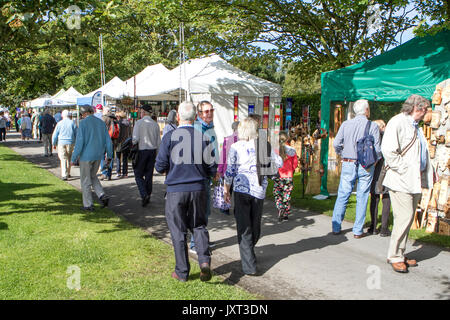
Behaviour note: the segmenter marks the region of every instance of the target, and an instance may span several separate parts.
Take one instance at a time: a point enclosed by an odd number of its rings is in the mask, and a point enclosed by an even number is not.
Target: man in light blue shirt
[[[63,118],[61,112],[58,111],[54,116],[54,118],[57,123],[61,121],[62,121]]]
[[[70,164],[71,157],[73,152],[77,128],[74,122],[69,118],[68,114],[69,114],[68,110],[62,110],[62,120],[58,122],[53,133],[52,138],[52,144],[54,149],[57,149],[59,158],[61,163],[61,176],[64,181],[71,177],[70,174],[71,165]]]
[[[356,215],[353,230],[354,238],[358,239],[364,236],[363,228],[365,220],[367,206],[371,183],[373,178],[375,164],[368,168],[364,168],[357,162],[357,141],[363,137],[370,113],[369,104],[367,100],[357,100],[354,104],[353,108],[356,115],[355,118],[343,122],[335,138],[333,145],[337,154],[341,157],[342,165],[338,194],[333,211],[332,224],[332,231],[335,235],[340,234],[342,222],[345,216],[348,200],[354,188],[356,181],[358,181],[356,199]],[[369,129],[369,135],[374,136],[374,146],[378,159],[381,159],[380,138],[380,132],[377,124],[372,122]]]
[[[79,159],[80,167],[80,176],[83,199],[83,205],[82,210],[94,211],[91,189],[92,186],[102,204],[102,208],[108,205],[109,199],[104,192],[97,175],[101,160],[107,153],[107,161],[111,161],[113,154],[112,142],[104,122],[93,115],[93,109],[89,106],[83,106],[80,111],[84,119],[80,123],[77,133],[75,147],[72,156],[72,165]]]

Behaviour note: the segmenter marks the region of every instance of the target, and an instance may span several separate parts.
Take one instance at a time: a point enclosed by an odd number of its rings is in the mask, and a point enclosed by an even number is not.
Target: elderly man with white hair
[[[75,142],[77,128],[74,122],[69,117],[69,110],[63,110],[61,116],[62,114],[62,120],[58,122],[53,133],[52,140],[53,148],[57,150],[61,165],[61,176],[63,180],[67,180],[71,177],[70,172],[71,167],[70,162]]]
[[[421,197],[422,188],[428,189],[433,187],[433,167],[431,163],[427,142],[422,130],[417,124],[424,118],[430,103],[427,99],[419,95],[412,94],[404,103],[400,114],[393,117],[387,124],[381,148],[386,164],[389,168],[382,183],[388,189],[392,204],[394,220],[388,253],[387,262],[391,264],[394,271],[402,273],[408,273],[408,267],[413,267],[417,265],[417,260],[409,259],[404,255],[408,236],[418,203]]]
[[[363,229],[365,220],[369,194],[375,166],[373,165],[368,168],[364,168],[358,163],[357,150],[357,141],[365,135],[365,130],[369,120],[370,114],[370,108],[367,100],[357,100],[354,104],[353,109],[356,115],[353,119],[344,121],[340,127],[334,141],[333,145],[337,154],[341,157],[342,165],[338,194],[333,211],[332,224],[332,232],[336,235],[340,234],[342,222],[345,216],[348,200],[354,188],[356,181],[358,181],[356,199],[356,215],[353,230],[354,238],[359,239],[365,235]],[[371,122],[368,133],[374,137],[374,146],[378,159],[381,159],[380,140],[380,134],[378,126],[375,122]]]
[[[165,212],[167,222],[171,235],[175,253],[176,265],[172,277],[184,283],[188,278],[190,270],[186,237],[188,228],[193,234],[195,246],[197,250],[198,260],[201,269],[200,281],[209,281],[212,275],[210,270],[211,256],[209,249],[209,234],[207,228],[207,217],[206,208],[207,196],[205,182],[217,174],[217,164],[212,157],[208,160],[208,142],[203,140],[203,135],[193,128],[196,112],[194,105],[190,102],[184,102],[179,105],[177,117],[179,124],[178,128],[167,133],[163,136],[155,166],[156,170],[160,173],[168,173],[165,182],[167,189]]]

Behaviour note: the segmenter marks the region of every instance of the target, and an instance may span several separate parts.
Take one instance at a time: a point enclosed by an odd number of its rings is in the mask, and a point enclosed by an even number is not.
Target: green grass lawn
[[[96,208],[95,213],[84,213],[79,210],[82,203],[80,192],[43,169],[33,165],[14,152],[4,146],[0,146],[0,299],[185,299],[189,300],[216,299],[255,299],[259,298],[237,287],[228,285],[221,278],[214,276],[210,282],[201,282],[199,278],[200,271],[196,261],[191,261],[191,274],[187,283],[181,283],[170,277],[175,265],[172,247],[130,224],[107,209]],[[72,284],[73,274],[68,272],[69,266],[77,266],[80,271],[80,290],[69,289],[67,283]]]
[[[325,214],[331,217],[333,212],[336,196],[332,196],[325,200],[319,200],[313,199],[313,195],[305,195],[303,198],[302,189],[301,174],[297,173],[294,177],[294,189],[292,193],[292,199],[291,204],[295,207]],[[445,247],[450,248],[450,236],[441,235],[434,233],[426,233],[424,229],[419,230],[410,230],[409,238],[419,241],[433,244]],[[356,196],[352,195],[349,200],[345,217],[345,220],[351,222],[355,221]],[[273,187],[273,181],[269,180],[269,184],[267,190],[267,198],[274,199],[272,191]],[[371,219],[370,214],[370,197],[366,214],[366,227],[370,226]],[[382,205],[380,200],[378,208],[379,212],[378,227],[381,227],[381,215]],[[392,215],[392,207],[391,210],[391,215],[389,221],[390,228],[392,231],[392,224],[393,220]],[[331,230],[331,221],[330,223],[330,232]]]

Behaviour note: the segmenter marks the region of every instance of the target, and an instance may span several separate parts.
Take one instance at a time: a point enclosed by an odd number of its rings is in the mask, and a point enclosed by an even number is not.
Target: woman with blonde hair
[[[225,174],[224,198],[226,202],[231,203],[230,187],[233,183],[233,188],[235,203],[235,208],[234,213],[236,221],[238,240],[243,272],[248,275],[256,275],[256,259],[254,248],[260,236],[261,230],[261,220],[264,200],[268,183],[266,176],[262,176],[258,170],[259,157],[256,150],[267,145],[267,141],[259,141],[263,139],[258,139],[258,122],[250,118],[245,118],[238,124],[238,133],[239,141],[231,145],[227,157],[227,166]],[[282,159],[271,149],[270,156],[271,164],[278,168],[282,167]]]
[[[273,188],[273,193],[278,211],[278,221],[288,220],[288,217],[291,213],[291,204],[290,206],[291,194],[294,186],[293,183],[293,174],[298,165],[298,160],[296,150],[289,145],[290,140],[288,135],[284,132],[281,132],[279,136],[279,143],[280,149],[279,154],[283,161],[283,166],[278,170],[279,174],[279,177],[273,179],[274,183]]]

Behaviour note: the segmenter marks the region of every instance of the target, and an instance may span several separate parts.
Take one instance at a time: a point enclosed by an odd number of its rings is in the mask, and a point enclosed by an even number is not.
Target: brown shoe
[[[180,278],[176,273],[177,272],[172,272],[171,277],[181,282],[185,282],[188,280]]]
[[[366,236],[368,234],[364,233],[359,235],[354,235],[355,240],[356,239],[360,239]]]
[[[407,259],[405,256],[405,260],[404,263],[409,267],[414,267],[418,266],[418,264],[416,260],[414,259]]]
[[[408,271],[407,266],[406,264],[402,262],[397,262],[399,263],[391,263],[391,265],[394,271],[401,273],[407,273]]]
[[[211,268],[210,270],[210,266],[208,263],[204,263],[200,265],[201,272],[200,273],[200,280],[203,281],[209,281],[212,277]]]

